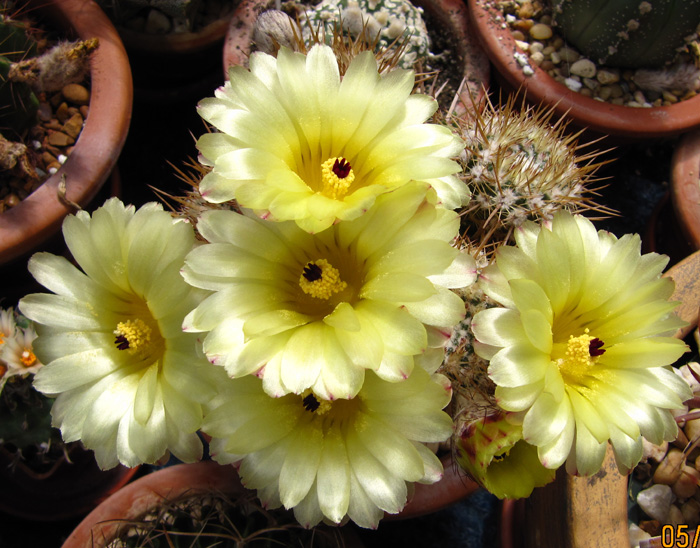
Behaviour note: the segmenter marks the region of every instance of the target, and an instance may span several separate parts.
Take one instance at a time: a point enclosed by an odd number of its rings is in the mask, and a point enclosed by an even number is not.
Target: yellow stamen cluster
[[[306,264],[299,280],[299,284],[302,290],[307,294],[315,298],[327,300],[334,294],[344,290],[347,286],[347,283],[341,280],[339,271],[324,259],[320,259]]]
[[[150,344],[152,331],[150,327],[144,322],[139,317],[134,320],[129,319],[125,322],[119,322],[113,334],[117,335],[117,340],[123,339],[127,344],[123,346],[119,346],[120,349],[128,349],[130,353],[145,349]]]
[[[575,337],[570,334],[564,359],[559,360],[558,365],[562,375],[574,382],[581,381],[590,367],[596,363],[598,356],[591,356],[591,342],[596,338],[589,335],[589,329],[585,328],[584,334]]]
[[[29,349],[24,349],[21,355],[20,361],[21,361],[24,367],[29,368],[35,365],[37,361],[35,354]]]
[[[345,158],[340,157],[338,158],[334,157],[327,160],[321,165],[322,175],[322,194],[331,199],[338,199],[343,198],[354,181],[355,177],[354,172]]]

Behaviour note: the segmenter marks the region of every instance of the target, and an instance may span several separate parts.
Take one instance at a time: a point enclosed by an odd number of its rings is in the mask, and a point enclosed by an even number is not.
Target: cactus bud
[[[459,425],[456,437],[457,455],[457,462],[472,478],[490,492],[500,498],[519,498],[528,497],[534,488],[542,486],[554,480],[556,471],[547,469],[539,461],[536,447],[529,444],[522,439],[522,429],[520,425],[510,423],[506,414],[496,413]]]

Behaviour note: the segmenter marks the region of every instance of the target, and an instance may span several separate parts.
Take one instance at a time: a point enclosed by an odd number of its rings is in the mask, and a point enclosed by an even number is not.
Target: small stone
[[[559,52],[555,51],[551,53],[550,58],[551,62],[555,65],[556,65],[560,64],[562,60],[560,55]]]
[[[586,88],[590,90],[597,90],[597,89],[600,85],[598,81],[591,78],[584,77],[583,79],[583,83]]]
[[[86,105],[89,103],[90,93],[85,87],[79,84],[69,84],[64,86],[61,92],[66,101],[76,105]]]
[[[572,78],[566,78],[564,84],[571,90],[575,92],[579,92],[580,91],[582,87],[582,83]]]
[[[579,53],[573,49],[566,47],[562,47],[558,49],[559,56],[562,60],[569,63],[572,63],[576,61],[581,57]]]
[[[144,32],[150,34],[166,34],[170,32],[172,28],[172,22],[166,15],[156,9],[152,9],[148,14],[144,27]]]
[[[571,65],[570,70],[571,73],[580,76],[584,78],[591,78],[595,77],[597,71],[597,67],[593,62],[588,59],[583,58],[576,61]]]
[[[40,102],[38,109],[38,116],[40,121],[46,122],[52,119],[53,113],[52,109],[49,103],[45,102]]]
[[[603,85],[608,85],[616,83],[620,81],[620,75],[618,71],[606,69],[600,69],[596,75],[596,79]]]
[[[638,90],[634,94],[634,101],[641,104],[642,105],[646,105],[649,103],[648,102],[645,96],[642,92]]]
[[[74,114],[71,118],[64,123],[62,130],[66,134],[76,140],[82,130],[83,124],[83,117],[79,114]]]
[[[60,131],[56,131],[49,134],[48,138],[48,142],[52,145],[57,147],[61,147],[71,145],[75,142],[75,139],[64,133]]]
[[[526,40],[526,38],[525,34],[521,31],[516,29],[511,32],[513,39],[517,42],[522,42]]]
[[[84,120],[87,119],[89,111],[89,106],[87,105],[82,105],[81,107],[80,105],[79,111]]]
[[[550,45],[551,46],[546,46],[543,50],[543,54],[548,57],[552,55],[556,50]]]
[[[544,49],[544,45],[540,42],[531,42],[530,45],[529,49],[530,53],[542,52]]]
[[[629,529],[630,547],[639,546],[641,540],[651,539],[651,535],[642,529],[634,523],[629,523]]]
[[[670,486],[661,484],[655,484],[644,490],[640,491],[637,497],[637,502],[640,507],[648,516],[661,522],[665,523],[673,501],[675,497]]]
[[[672,486],[673,493],[680,499],[684,500],[693,496],[698,491],[698,481],[700,481],[700,473],[692,466],[685,465],[682,469],[680,476],[676,482]]]
[[[42,154],[41,158],[44,165],[48,165],[52,163],[53,162],[57,161],[56,157],[55,157],[50,153],[48,151],[44,151]]]
[[[667,441],[663,441],[660,445],[654,444],[650,442],[644,438],[642,438],[643,448],[643,460],[650,460],[657,463],[662,461],[666,454],[668,450],[669,445]]]
[[[684,520],[690,527],[695,528],[700,522],[700,502],[693,498],[691,498],[681,505],[681,510]]]
[[[536,52],[532,53],[531,51],[530,58],[532,62],[532,63],[540,67],[544,60],[544,55],[540,52]]]
[[[684,523],[684,519],[681,511],[679,507],[675,505],[671,505],[667,519],[667,523],[673,526],[677,526]]]
[[[530,44],[526,41],[516,41],[516,46],[521,50],[525,52],[527,52],[529,50],[529,46]]]
[[[64,123],[70,117],[68,111],[68,106],[66,102],[62,102],[59,106],[55,111],[56,117],[60,123]]]
[[[13,193],[11,193],[4,199],[4,203],[5,203],[7,207],[13,207],[19,204],[20,200],[17,194]]]
[[[537,23],[530,28],[529,33],[532,38],[536,40],[546,40],[552,37],[553,32],[551,28],[547,25],[541,23]]]
[[[534,22],[531,20],[518,20],[514,22],[513,28],[521,31],[526,34],[529,34],[530,29],[534,26]]]
[[[659,536],[661,531],[661,525],[658,520],[652,519],[654,520],[641,520],[639,524],[640,529],[646,532],[652,536]]]
[[[653,481],[657,484],[673,485],[678,479],[680,477],[682,468],[685,464],[685,456],[683,452],[676,448],[671,448],[664,459],[659,464],[653,476]]]
[[[674,104],[678,102],[678,97],[672,93],[671,93],[667,91],[662,91],[662,96],[664,100],[671,104]]]
[[[535,12],[534,7],[532,3],[526,0],[526,1],[522,3],[518,11],[518,17],[522,19],[529,19],[533,17]]]
[[[616,98],[622,98],[624,94],[624,91],[622,87],[618,84],[614,84],[610,86],[611,93],[611,97]]]
[[[554,65],[551,60],[545,59],[540,66],[541,69],[548,72],[554,68]]]

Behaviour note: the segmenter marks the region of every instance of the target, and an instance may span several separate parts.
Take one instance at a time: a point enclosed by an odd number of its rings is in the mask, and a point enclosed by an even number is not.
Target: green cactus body
[[[555,24],[567,41],[592,60],[611,66],[632,68],[660,66],[673,59],[678,49],[684,47],[684,38],[694,33],[700,23],[700,0],[551,0]]]
[[[3,16],[0,26],[0,133],[15,133],[19,135],[35,123],[39,102],[29,86],[25,83],[11,81],[8,77],[12,63],[35,55],[37,49],[35,41],[26,34],[26,27],[24,23],[15,21]]]

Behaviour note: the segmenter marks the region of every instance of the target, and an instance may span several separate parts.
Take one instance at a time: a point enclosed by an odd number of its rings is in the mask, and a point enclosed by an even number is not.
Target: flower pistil
[[[315,298],[327,300],[334,294],[342,291],[347,287],[347,283],[341,280],[339,271],[335,268],[325,259],[318,259],[320,260],[310,261],[305,265],[299,280],[299,284],[302,290],[307,294]]]
[[[116,336],[114,343],[119,350],[127,350],[132,354],[138,352],[144,354],[153,348],[152,332],[152,328],[145,323],[141,318],[131,319],[124,322],[119,322],[114,333]]]
[[[322,165],[322,194],[332,199],[338,199],[343,198],[354,181],[355,175],[349,162],[344,157],[333,157],[325,161]]]

